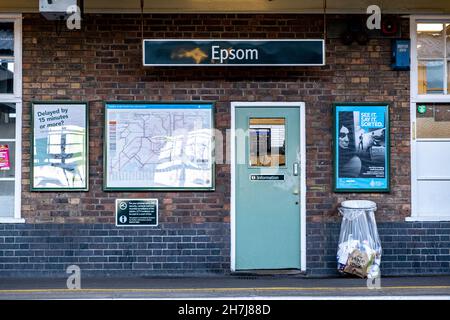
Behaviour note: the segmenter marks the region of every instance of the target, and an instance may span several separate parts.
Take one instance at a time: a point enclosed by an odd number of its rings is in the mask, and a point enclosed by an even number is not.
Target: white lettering
[[[223,61],[228,59],[229,53],[228,55],[228,50],[226,49],[222,49],[221,48],[220,53],[221,51],[220,58],[221,56],[220,63],[223,63]]]
[[[221,64],[229,60],[259,60],[259,53],[257,49],[232,49],[234,48],[223,49],[218,46],[211,46],[211,52],[212,60],[219,60]]]
[[[376,277],[374,278],[368,278],[366,282],[367,288],[372,290],[375,289],[381,289],[381,279],[380,277]]]
[[[366,13],[372,15],[368,17],[366,24],[368,29],[371,30],[377,29],[381,29],[381,10],[379,6],[375,5],[372,5],[368,7]]]
[[[238,49],[236,53],[237,59],[240,60],[241,60],[245,58],[245,53],[242,49]]]
[[[249,57],[246,56],[246,59],[253,60],[257,60],[259,59],[258,54],[258,50],[256,49],[247,49],[246,51],[246,55],[249,54]]]
[[[218,52],[216,49],[218,49],[221,47],[217,46],[212,46],[212,59],[215,60],[219,59],[219,57],[215,55],[219,53]]]
[[[178,312],[179,315],[202,315],[209,319],[210,316],[212,311],[212,307],[196,307],[190,306],[187,304],[183,307],[179,307]]]
[[[66,282],[67,288],[71,290],[76,289],[81,289],[81,271],[78,265],[71,265],[67,268],[66,273],[71,274],[68,278]]]
[[[67,8],[66,13],[70,15],[67,19],[66,24],[66,25],[69,30],[73,30],[75,29],[80,30],[81,28],[81,20],[80,9],[77,5],[72,5]]]
[[[235,51],[236,50],[232,49],[230,51],[230,58],[228,59],[233,60],[236,58]]]

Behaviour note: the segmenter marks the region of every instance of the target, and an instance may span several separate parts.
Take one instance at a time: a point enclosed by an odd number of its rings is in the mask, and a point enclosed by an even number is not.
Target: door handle
[[[299,165],[296,161],[293,165],[293,176],[298,176],[299,172],[298,173],[299,169]]]

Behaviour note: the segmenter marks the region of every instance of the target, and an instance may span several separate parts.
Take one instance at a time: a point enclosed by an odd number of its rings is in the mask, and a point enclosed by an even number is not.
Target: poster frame
[[[64,100],[53,100],[49,101],[31,101],[31,132],[30,155],[30,192],[63,191],[68,192],[72,191],[76,192],[83,191],[89,191],[89,106],[88,102],[84,101]],[[34,137],[35,121],[34,117],[35,109],[37,105],[64,105],[69,107],[73,105],[83,105],[85,109],[85,124],[84,151],[83,149],[85,164],[85,177],[84,175],[85,186],[81,187],[51,187],[47,188],[43,187],[34,187],[34,151],[35,141]]]
[[[390,111],[390,104],[387,102],[354,102],[344,103],[338,102],[340,103],[334,103],[332,108],[333,112],[332,138],[333,162],[333,192],[340,193],[338,192],[347,193],[389,193],[391,188],[390,181],[390,159],[391,155],[390,148],[390,119],[389,115]],[[348,107],[355,108],[355,111],[364,111],[364,108],[375,107],[385,107],[385,146],[386,150],[385,173],[386,187],[362,188],[346,188],[338,187],[338,170],[337,166],[338,160],[338,144],[336,132],[337,131],[338,109],[340,107]]]
[[[215,191],[215,138],[214,134],[215,124],[214,118],[215,110],[215,102],[203,100],[199,101],[126,101],[103,101],[104,109],[104,129],[103,136],[104,134],[103,157],[103,191],[177,191]],[[211,163],[212,161],[211,170],[211,185],[207,187],[155,187],[151,186],[147,187],[112,187],[108,186],[108,162],[107,164],[108,154],[107,117],[108,116],[107,109],[107,105],[113,105],[116,104],[123,104],[136,105],[143,104],[176,105],[197,105],[202,104],[207,105],[211,105]]]

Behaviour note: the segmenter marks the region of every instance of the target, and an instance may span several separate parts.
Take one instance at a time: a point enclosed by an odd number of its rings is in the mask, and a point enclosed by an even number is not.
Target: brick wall
[[[83,274],[89,276],[139,276],[144,275],[225,273],[229,268],[229,224],[219,223],[185,224],[169,223],[154,228],[143,228],[119,229],[110,224],[51,224],[41,223],[39,224],[16,224],[10,225],[0,224],[0,277],[11,276],[21,277],[34,276],[54,276],[65,277],[67,267],[74,264],[79,266]]]
[[[179,224],[170,223],[154,228],[117,229],[113,224],[47,224],[30,224],[0,225],[0,277],[13,276],[17,277],[40,276],[66,277],[66,268],[73,264],[80,266],[83,276],[149,276],[172,275],[217,275],[230,273],[230,227],[228,223]],[[450,274],[450,222],[427,223],[397,222],[384,222],[377,225],[383,249],[381,267],[382,276]],[[307,277],[338,276],[336,268],[336,255],[340,227],[339,223],[308,223],[306,227],[307,233]]]
[[[331,106],[333,102],[356,101],[386,101],[391,103],[391,177],[392,191],[388,194],[364,194],[379,204],[377,219],[384,221],[401,221],[410,214],[409,135],[409,72],[390,71],[390,39],[371,39],[368,45],[342,45],[339,39],[328,39],[326,45],[326,67],[225,68],[151,68],[142,66],[140,15],[87,15],[82,23],[82,31],[56,30],[55,23],[47,21],[37,14],[25,14],[23,24],[23,92],[24,96],[23,119],[23,179],[22,212],[28,223],[113,223],[114,199],[118,197],[154,197],[160,200],[160,223],[187,223],[228,222],[230,205],[230,166],[224,163],[216,166],[216,192],[166,193],[141,193],[103,192],[103,100],[217,100],[215,119],[217,128],[224,132],[230,127],[230,101],[306,101],[307,147],[307,218],[309,222],[337,221],[336,207],[342,200],[360,196],[352,194],[336,194],[332,193]],[[30,100],[84,100],[90,103],[90,127],[89,192],[53,193],[29,193],[30,175]],[[144,38],[323,38],[322,15],[224,15],[199,15],[145,14]],[[404,36],[408,36],[408,20],[403,20]]]
[[[377,224],[382,248],[382,254],[380,267],[382,276],[450,274],[450,222],[382,222]],[[307,262],[308,274],[314,276],[321,276],[336,275],[336,256],[340,227],[340,223],[313,223],[307,225]]]

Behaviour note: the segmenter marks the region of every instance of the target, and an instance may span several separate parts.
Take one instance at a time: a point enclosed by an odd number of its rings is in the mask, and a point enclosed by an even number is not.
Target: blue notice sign
[[[359,105],[353,104],[336,104],[334,109],[335,121],[334,125],[335,145],[334,159],[335,161],[335,168],[334,183],[336,192],[367,192],[378,191],[385,192],[389,191],[389,113],[387,104],[363,104]]]

